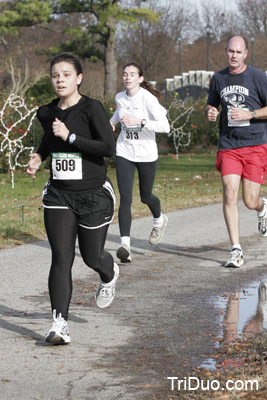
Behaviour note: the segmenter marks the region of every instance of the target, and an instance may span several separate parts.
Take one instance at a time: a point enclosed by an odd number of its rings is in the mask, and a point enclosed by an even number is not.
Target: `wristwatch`
[[[68,140],[69,142],[69,144],[73,144],[76,139],[76,134],[75,133],[71,133],[69,136]]]
[[[255,119],[256,117],[257,116],[255,111],[253,110],[251,111],[252,115],[252,119]]]
[[[141,128],[143,128],[146,124],[147,123],[146,119],[142,119],[141,122]]]

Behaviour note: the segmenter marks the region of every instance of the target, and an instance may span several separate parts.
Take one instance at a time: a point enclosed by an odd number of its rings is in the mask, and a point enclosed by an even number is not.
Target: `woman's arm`
[[[44,136],[43,136],[37,152],[35,153],[30,154],[30,159],[26,170],[26,174],[30,176],[31,178],[35,178],[37,170],[39,169],[42,163],[49,155],[50,154],[48,149],[45,143]]]
[[[28,166],[26,172],[31,178],[35,178],[36,177],[36,173],[42,163],[42,158],[40,154],[36,153],[32,153],[31,155],[30,153],[30,160],[28,164]]]
[[[147,129],[152,130],[156,132],[169,133],[170,131],[170,126],[168,120],[166,116],[162,116],[160,119],[156,120],[147,120],[147,122],[145,126]]]
[[[50,152],[46,145],[44,137],[44,134],[41,140],[41,142],[38,149],[37,148],[37,152],[35,154],[39,153],[38,154],[40,155],[42,161],[45,161],[46,159],[50,154]]]
[[[169,133],[170,131],[170,126],[167,117],[167,110],[161,105],[156,97],[152,95],[147,98],[146,103],[147,113],[150,117],[147,121],[145,127],[150,130],[152,130],[156,132]]]
[[[113,114],[110,120],[110,123],[112,127],[113,131],[115,131],[115,128],[116,126],[120,121],[118,109],[118,107]]]
[[[93,137],[92,139],[76,135],[76,139],[74,141],[71,145],[73,148],[87,154],[92,155],[96,155],[106,157],[111,157],[115,150],[115,141],[111,125],[109,121],[106,113],[102,105],[99,101],[95,101],[93,105],[88,113],[88,119],[89,127]]]

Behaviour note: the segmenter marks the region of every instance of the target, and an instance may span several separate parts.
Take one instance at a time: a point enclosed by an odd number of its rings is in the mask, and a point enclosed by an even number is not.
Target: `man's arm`
[[[256,119],[267,119],[267,106],[264,107],[260,109],[254,110],[256,114],[255,120]]]
[[[254,111],[256,115],[253,116],[253,115],[252,111],[247,111],[240,108],[232,108],[231,111],[231,118],[234,120],[241,120],[262,119],[267,119],[267,106],[263,107],[263,108],[255,110]]]

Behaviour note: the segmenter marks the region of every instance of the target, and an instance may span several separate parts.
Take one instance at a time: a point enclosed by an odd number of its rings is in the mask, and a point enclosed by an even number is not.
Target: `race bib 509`
[[[52,153],[51,158],[52,156],[52,167],[53,179],[62,180],[78,180],[82,179],[82,160],[81,153]]]

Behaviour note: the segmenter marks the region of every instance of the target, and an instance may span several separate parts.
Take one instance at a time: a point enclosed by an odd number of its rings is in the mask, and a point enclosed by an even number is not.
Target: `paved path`
[[[246,287],[251,281],[259,281],[267,277],[266,250],[267,240],[258,236],[256,213],[249,211],[240,203],[242,243],[247,265],[240,269],[226,269],[221,266],[229,254],[228,238],[222,215],[222,205],[218,204],[169,213],[169,224],[162,243],[154,247],[150,246],[147,241],[151,228],[151,217],[134,220],[132,230],[132,264],[120,265],[120,278],[118,282],[115,301],[109,309],[101,310],[95,306],[94,293],[98,286],[98,277],[84,266],[78,251],[73,270],[74,287],[69,323],[72,342],[67,346],[47,346],[43,340],[44,334],[50,327],[50,306],[47,288],[47,281],[50,259],[48,242],[44,241],[0,251],[1,270],[0,319],[1,347],[0,370],[0,400],[7,400],[69,400],[112,400],[167,399],[170,386],[167,376],[183,377],[190,367],[200,365],[204,357],[208,357],[214,345],[211,335],[217,335],[220,328],[218,315],[214,303],[216,296]],[[118,224],[111,224],[106,247],[114,256],[119,242]]]

